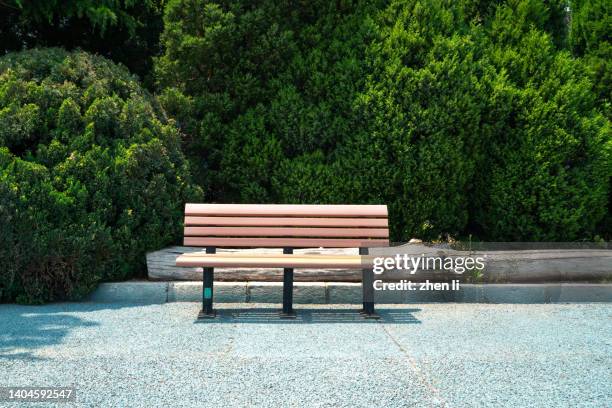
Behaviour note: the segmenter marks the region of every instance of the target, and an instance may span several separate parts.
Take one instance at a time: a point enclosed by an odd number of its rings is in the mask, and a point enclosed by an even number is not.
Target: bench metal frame
[[[370,266],[362,269],[362,308],[359,313],[365,318],[378,319],[379,315],[375,311],[373,281],[374,283],[373,270]],[[213,307],[214,279],[214,267],[203,267],[203,299],[202,309],[198,315],[198,319],[208,319],[216,317],[216,311]],[[285,319],[292,319],[296,318],[296,313],[293,307],[293,298],[294,268],[284,268],[283,273],[283,298],[282,309],[279,316]],[[369,251],[367,247],[359,247],[359,255],[368,255]],[[216,248],[214,247],[206,247],[206,254],[216,254]],[[293,248],[283,248],[283,254],[293,254]]]

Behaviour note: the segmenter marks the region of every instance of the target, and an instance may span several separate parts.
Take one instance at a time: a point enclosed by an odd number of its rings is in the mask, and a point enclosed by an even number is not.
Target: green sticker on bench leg
[[[212,288],[204,288],[204,299],[211,299],[212,297]]]

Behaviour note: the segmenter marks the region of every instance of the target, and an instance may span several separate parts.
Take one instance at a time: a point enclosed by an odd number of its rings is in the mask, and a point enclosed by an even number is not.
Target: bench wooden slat
[[[184,239],[184,246],[200,246],[223,247],[287,247],[298,248],[321,247],[338,248],[369,247],[375,247],[388,246],[389,242],[387,239],[361,239],[305,238],[234,238],[212,237],[192,237],[186,236]]]
[[[247,268],[251,267],[270,268],[295,268],[360,269],[372,263],[370,258],[356,255],[344,256],[316,255],[288,255],[284,254],[272,255],[262,255],[238,256],[234,254],[229,255],[225,254],[192,254],[179,256],[176,261],[177,266],[190,267],[228,267]]]
[[[185,216],[270,216],[327,217],[377,217],[382,218],[387,217],[387,207],[384,205],[313,205],[291,204],[205,204],[187,203],[185,209]]]
[[[334,237],[357,238],[388,238],[388,230],[375,228],[311,228],[289,227],[190,227],[184,228],[184,236],[206,236],[239,237]]]
[[[384,218],[317,218],[279,217],[229,217],[185,216],[185,226],[254,226],[271,227],[275,226],[282,227],[370,227],[374,228],[378,227],[387,228],[388,224],[388,220]]]
[[[349,254],[333,254],[335,253],[327,254],[304,253],[296,254],[270,253],[245,252],[233,252],[209,254],[205,252],[192,252],[179,255],[182,257],[193,257],[198,258],[204,256],[217,256],[235,258],[233,257],[242,258],[264,258],[273,257],[271,258],[280,257],[285,257],[290,256],[304,258],[323,258],[332,257],[335,259],[350,259],[363,255]]]

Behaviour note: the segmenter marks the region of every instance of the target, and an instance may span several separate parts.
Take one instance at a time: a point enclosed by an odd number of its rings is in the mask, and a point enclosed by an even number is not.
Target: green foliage
[[[609,118],[612,118],[612,3],[605,0],[580,0],[571,2],[573,9],[570,34],[570,42],[572,50],[575,54],[584,58],[593,82],[594,90],[599,100],[600,105]]]
[[[496,125],[490,139],[491,149],[482,167],[485,175],[481,181],[482,201],[475,206],[475,218],[486,237],[501,238],[508,240],[573,240],[593,237],[599,224],[607,213],[610,176],[612,172],[612,136],[609,122],[598,113],[595,98],[590,91],[591,85],[583,65],[564,51],[556,52],[549,36],[532,26],[527,26],[522,34],[510,42],[502,35],[488,36],[484,46],[492,64],[500,74],[495,78],[487,108],[489,123]],[[503,26],[501,22],[507,14],[514,21],[521,21],[521,17],[509,6],[501,7],[490,27]]]
[[[78,47],[91,52],[99,53],[126,65],[134,72],[143,77],[147,76],[150,69],[152,58],[158,51],[159,35],[162,29],[161,17],[164,0],[104,0],[100,1],[88,0],[0,0],[0,54],[25,48],[48,46],[59,46],[70,49]]]
[[[459,7],[445,7],[441,1],[414,1],[403,4],[392,4],[380,18],[379,37],[371,44],[368,53],[372,74],[359,98],[358,108],[363,116],[363,129],[354,133],[355,142],[341,158],[352,161],[348,175],[363,179],[361,188],[367,191],[376,191],[378,200],[390,204],[390,211],[394,217],[394,234],[399,240],[415,236],[431,238],[446,232],[455,235],[463,231],[466,225],[470,186],[481,150],[480,119],[486,89],[480,80],[489,68],[477,57],[477,45],[469,34],[464,11]]]
[[[591,53],[597,53],[601,46],[609,45],[612,26],[612,6],[608,1],[602,0],[574,0],[572,3],[572,13],[570,42],[574,52],[580,55]]]
[[[610,1],[572,0],[570,12],[566,0],[378,0],[374,1],[208,0],[2,1],[0,2],[0,47],[3,52],[41,45],[79,47],[122,61],[150,85],[149,68],[153,59],[159,105],[124,68],[91,54],[51,49],[12,53],[0,58],[0,300],[35,302],[84,296],[98,281],[136,276],[142,271],[144,252],[170,243],[178,237],[184,201],[303,203],[384,203],[390,206],[392,240],[473,235],[485,240],[574,240],[612,237],[612,153],[610,61]],[[193,165],[194,179],[205,191],[193,186],[180,144]]]
[[[165,52],[155,63],[162,104],[187,134],[185,146],[197,169],[199,183],[207,186],[208,200],[226,202],[387,203],[390,207],[394,240],[475,233],[482,239],[511,240],[570,240],[593,237],[600,230],[609,205],[606,198],[610,191],[610,124],[597,113],[600,106],[591,93],[588,69],[564,50],[568,36],[565,1],[516,0],[491,2],[471,1],[416,0],[381,2],[318,2],[298,3],[261,0],[247,4],[238,1],[174,0],[167,4],[162,42]]]
[[[267,81],[271,73],[283,67],[290,58],[294,42],[291,37],[291,32],[278,26],[275,21],[282,12],[282,6],[269,2],[260,7],[255,3],[248,5],[233,1],[226,9],[217,4],[200,0],[187,1],[171,1],[167,4],[164,18],[165,29],[161,39],[167,51],[156,63],[156,73],[163,90],[161,99],[167,111],[177,118],[178,122],[190,137],[186,142],[188,150],[200,164],[195,170],[199,184],[208,186],[207,195],[213,199],[223,195],[220,190],[227,190],[222,183],[213,185],[215,179],[214,174],[219,171],[221,156],[222,142],[229,130],[229,123],[246,110],[270,98],[273,94]],[[232,167],[230,171],[240,171],[239,167]],[[242,160],[242,155],[237,153],[237,160]],[[253,124],[251,129],[256,129],[259,125]],[[239,135],[248,139],[249,134]]]
[[[352,105],[355,93],[362,87],[366,75],[363,58],[366,46],[373,34],[370,14],[377,6],[371,2],[338,2],[318,1],[298,3],[289,1],[215,2],[200,0],[173,0],[168,3],[165,14],[165,30],[162,36],[165,54],[157,60],[156,70],[162,103],[188,136],[186,141],[187,153],[197,165],[195,169],[199,183],[208,187],[206,193],[210,201],[250,201],[277,202],[282,199],[294,201],[293,197],[282,197],[274,187],[273,178],[285,176],[280,171],[285,160],[291,160],[320,150],[326,153],[333,151],[355,128]],[[334,201],[344,201],[337,196]]]
[[[199,197],[199,191],[190,184],[188,167],[179,148],[179,135],[173,124],[167,122],[152,99],[125,69],[105,59],[82,52],[68,53],[57,48],[9,54],[0,59],[0,301],[36,302],[79,298],[90,291],[99,280],[124,279],[142,273],[145,251],[160,248],[179,237],[184,202]]]
[[[570,45],[574,54],[581,57],[587,67],[599,108],[612,121],[612,3],[605,0],[579,0],[572,2],[572,13],[570,33]],[[612,180],[610,180],[607,217],[600,227],[601,234],[609,239],[612,239]]]
[[[132,16],[123,12],[123,8],[131,8],[139,4],[132,0],[110,0],[102,1],[80,0],[64,0],[60,1],[56,0],[33,0],[29,1],[13,0],[14,1],[3,2],[3,7],[7,9],[17,9],[21,11],[24,18],[29,18],[36,22],[52,21],[56,18],[61,16],[68,19],[76,17],[86,17],[93,25],[93,26],[103,32],[109,27],[121,24],[126,26],[126,28],[133,31],[138,22]],[[145,2],[143,5],[150,8],[151,2]]]

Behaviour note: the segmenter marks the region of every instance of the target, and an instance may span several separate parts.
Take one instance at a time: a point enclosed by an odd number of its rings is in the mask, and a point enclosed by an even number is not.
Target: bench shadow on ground
[[[418,324],[422,322],[415,317],[414,313],[418,312],[422,309],[409,308],[411,309],[377,309],[377,314],[381,317],[378,319],[368,319],[359,314],[358,310],[342,309],[302,309],[296,310],[296,317],[293,319],[279,318],[280,313],[278,309],[263,308],[250,308],[248,309],[217,309],[217,316],[213,319],[196,319],[194,323],[200,324],[249,323],[283,324],[328,323],[339,324],[337,323],[371,324],[383,323],[388,324]]]
[[[60,344],[71,331],[78,328],[95,326],[99,324],[67,313],[63,306],[59,305],[43,306],[10,306],[1,307],[2,317],[0,321],[0,362],[8,360],[42,360],[46,358],[35,355],[38,349]]]

